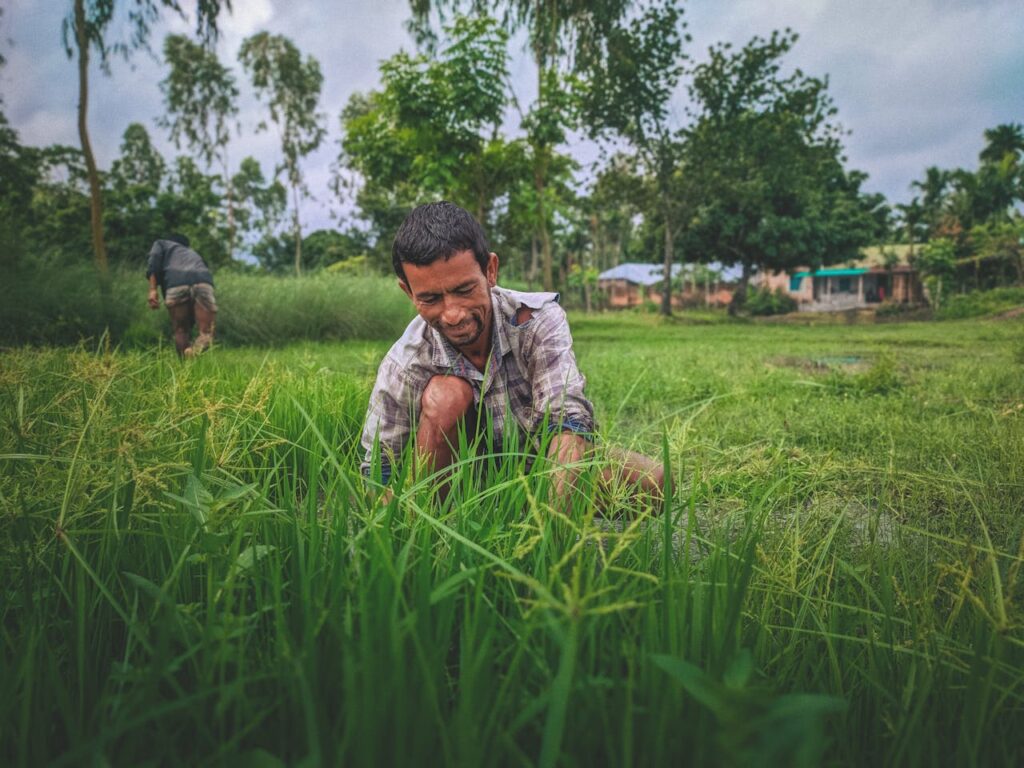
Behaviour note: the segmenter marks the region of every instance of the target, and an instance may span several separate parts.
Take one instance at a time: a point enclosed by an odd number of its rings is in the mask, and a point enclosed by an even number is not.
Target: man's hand
[[[157,290],[154,288],[150,288],[148,296],[148,304],[151,309],[155,310],[159,308],[159,298]]]
[[[588,442],[582,437],[569,431],[565,431],[552,436],[548,449],[547,457],[557,465],[552,478],[553,502],[560,511],[566,514],[570,513],[572,508],[572,494],[577,491],[576,480],[581,470],[578,465],[586,456],[589,446]]]

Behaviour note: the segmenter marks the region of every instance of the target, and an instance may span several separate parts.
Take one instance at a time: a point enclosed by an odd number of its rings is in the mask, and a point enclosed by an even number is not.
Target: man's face
[[[402,264],[407,282],[399,281],[399,285],[413,302],[420,316],[458,348],[472,347],[483,337],[487,342],[491,326],[492,312],[490,288],[496,285],[499,258],[493,253],[489,254],[488,266],[485,273],[470,250],[456,252],[449,259],[439,259],[428,265]]]

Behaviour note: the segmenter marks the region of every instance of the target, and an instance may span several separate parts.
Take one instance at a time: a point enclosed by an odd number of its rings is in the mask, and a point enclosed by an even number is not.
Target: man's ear
[[[409,298],[411,300],[413,300],[413,296],[412,292],[410,288],[404,279],[398,277],[397,281],[399,286],[403,291]]]
[[[492,287],[496,286],[498,274],[499,263],[499,259],[496,253],[491,252],[488,259],[488,263],[486,271],[486,275],[489,287]]]

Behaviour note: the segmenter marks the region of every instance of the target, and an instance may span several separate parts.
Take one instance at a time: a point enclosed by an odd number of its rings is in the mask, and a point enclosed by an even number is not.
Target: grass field
[[[664,512],[615,496],[604,503],[627,514],[615,521],[598,517],[587,467],[570,515],[547,504],[549,468],[541,461],[524,477],[513,460],[477,479],[467,459],[445,504],[404,477],[393,501],[375,501],[358,478],[357,438],[372,377],[387,342],[305,344],[274,350],[220,349],[188,366],[168,352],[6,351],[0,360],[0,762],[6,765],[658,765],[1024,765],[1024,320],[841,327],[691,323],[621,315],[572,318],[579,359],[599,416],[602,439],[668,457],[674,486]]]

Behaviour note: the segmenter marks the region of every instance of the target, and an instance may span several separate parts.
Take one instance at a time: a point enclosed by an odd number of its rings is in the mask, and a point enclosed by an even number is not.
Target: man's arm
[[[394,461],[400,456],[411,433],[412,417],[409,400],[409,387],[398,366],[394,361],[387,357],[381,362],[369,402],[361,442],[364,458],[361,467],[362,475],[369,477],[375,458],[374,449],[378,449],[382,472],[382,480],[385,484],[389,481]]]
[[[157,309],[159,306],[159,296],[157,292],[157,287],[159,283],[159,277],[163,267],[163,250],[159,240],[152,244],[152,246],[147,258],[147,270],[146,274],[149,284],[148,303],[151,309]]]
[[[575,488],[580,469],[578,465],[589,453],[591,446],[588,436],[594,432],[593,406],[584,394],[585,380],[579,371],[572,348],[572,339],[564,312],[559,306],[553,304],[530,321],[536,323],[532,343],[527,351],[527,355],[533,402],[535,432],[545,425],[552,434],[546,457],[558,466],[553,477],[554,496],[562,510],[568,509],[571,494]]]

